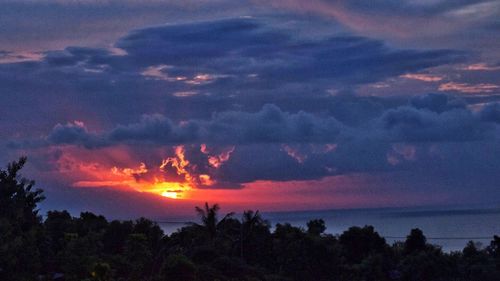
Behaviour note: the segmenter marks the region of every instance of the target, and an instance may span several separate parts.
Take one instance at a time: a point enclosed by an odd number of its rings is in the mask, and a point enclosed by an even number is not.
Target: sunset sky
[[[67,209],[76,214],[85,209],[116,218],[174,218],[192,214],[194,206],[206,201],[222,204],[223,210],[259,209],[264,211],[407,206],[500,206],[500,1],[462,0],[278,0],[272,1],[250,0],[0,0],[0,160],[3,166],[23,155],[29,156],[24,176],[34,179],[47,197],[42,210]]]

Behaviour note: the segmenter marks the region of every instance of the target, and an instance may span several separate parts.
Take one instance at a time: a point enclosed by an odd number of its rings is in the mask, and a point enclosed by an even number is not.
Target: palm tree
[[[256,211],[248,210],[243,213],[243,216],[242,221],[243,227],[246,231],[247,235],[251,233],[254,227],[263,226],[267,227],[270,223],[268,221],[263,219],[258,210]]]
[[[218,218],[218,212],[220,209],[220,205],[216,204],[209,206],[208,202],[205,202],[204,208],[196,206],[195,209],[196,213],[200,216],[202,222],[201,226],[200,224],[194,224],[205,229],[209,236],[212,241],[216,237],[218,228],[224,221],[234,215],[232,212],[225,215],[223,219],[219,221]]]
[[[243,212],[242,220],[240,236],[240,256],[243,257],[244,245],[243,247],[244,242],[252,239],[254,234],[254,230],[260,227],[268,229],[270,225],[269,221],[263,219],[261,215],[258,210],[256,211],[248,210]]]

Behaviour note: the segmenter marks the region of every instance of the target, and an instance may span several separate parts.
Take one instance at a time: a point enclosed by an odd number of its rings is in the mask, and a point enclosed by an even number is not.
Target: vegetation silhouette
[[[43,222],[36,205],[44,199],[41,189],[34,189],[34,182],[21,177],[19,173],[26,162],[26,157],[7,165],[7,170],[0,170],[0,280],[11,281],[44,280],[89,280],[97,281],[126,280],[135,281],[184,280],[189,281],[276,280],[367,280],[382,280],[434,281],[449,280],[464,281],[471,280],[498,281],[500,274],[500,237],[494,236],[489,246],[482,248],[471,240],[462,251],[445,253],[437,246],[427,243],[425,235],[418,229],[412,229],[405,241],[389,245],[375,230],[372,226],[352,227],[338,236],[325,233],[326,227],[324,221],[320,219],[309,221],[305,229],[285,223],[276,225],[273,231],[269,222],[264,219],[258,211],[246,210],[239,221],[231,212],[219,220],[219,205],[206,204],[195,209],[201,220],[200,224],[192,223],[167,236],[156,223],[143,217],[134,221],[108,221],[105,217],[88,212],[82,212],[79,217],[73,217],[66,211],[49,211]]]

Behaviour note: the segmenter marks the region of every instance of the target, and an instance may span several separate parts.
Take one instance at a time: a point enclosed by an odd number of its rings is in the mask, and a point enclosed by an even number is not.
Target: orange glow
[[[139,183],[139,192],[148,192],[172,199],[179,199],[186,198],[186,193],[194,187],[189,184],[176,182],[156,181],[152,183]]]
[[[230,159],[230,155],[234,152],[235,148],[234,146],[233,146],[228,149],[217,155],[209,156],[208,161],[211,166],[215,168],[219,168],[222,164]],[[208,155],[210,153],[207,146],[203,143],[200,148],[201,152]]]
[[[157,169],[151,171],[147,169],[145,164],[141,163],[140,167],[136,169],[127,168],[120,170],[115,167],[112,168],[112,172],[116,174],[118,171],[130,178],[132,177],[135,179],[126,181],[126,185],[140,192],[148,192],[172,199],[181,199],[186,197],[186,193],[196,187],[195,177],[186,169],[191,163],[186,159],[184,146],[175,146],[175,156],[164,159]],[[163,173],[169,168],[173,168],[176,174],[183,177],[183,180],[179,181],[170,181],[165,179]],[[141,178],[141,176],[146,174],[153,174],[153,180],[149,180],[148,178]],[[207,181],[211,181],[209,176],[204,178]]]
[[[155,194],[164,197],[172,199],[187,199],[192,198],[194,193],[206,193],[198,187],[217,187],[217,180],[209,173],[201,173],[197,172],[199,169],[198,165],[205,165],[205,171],[214,171],[220,167],[225,162],[229,160],[231,154],[234,150],[234,146],[217,155],[210,154],[206,145],[202,143],[200,150],[206,157],[205,164],[201,163],[193,164],[186,156],[186,150],[184,146],[174,146],[174,155],[163,159],[157,165],[148,165],[142,161],[138,166],[119,167],[117,166],[107,166],[97,163],[87,163],[83,162],[79,159],[66,159],[72,163],[72,169],[78,170],[83,177],[73,182],[73,186],[80,187],[109,187],[126,189]],[[122,165],[134,161],[131,159],[123,161]]]
[[[202,185],[210,186],[215,184],[215,181],[212,180],[210,176],[206,174],[201,174],[203,175],[199,175],[199,179]]]
[[[407,182],[390,180],[388,172],[375,175],[360,174],[329,176],[319,180],[275,181],[265,180],[246,183],[240,188],[225,188],[218,180],[217,175],[219,171],[208,163],[208,157],[219,153],[209,153],[216,148],[203,146],[206,153],[201,152],[200,146],[196,147],[152,148],[147,152],[151,155],[161,155],[154,163],[144,161],[143,154],[135,154],[125,146],[97,149],[92,154],[83,148],[73,147],[64,147],[62,156],[54,163],[57,167],[57,171],[47,173],[47,177],[59,176],[66,184],[79,188],[108,189],[120,192],[120,198],[108,208],[115,208],[136,210],[158,217],[183,213],[191,216],[193,206],[202,204],[207,201],[219,203],[228,210],[235,211],[256,208],[263,210],[291,210],[361,207],[396,206],[417,202],[429,203],[429,197],[422,194],[408,193],[396,191],[392,193],[377,192],[380,183],[391,186],[392,190],[405,190]],[[395,145],[393,149],[398,161],[410,161],[417,156],[411,147]],[[321,151],[335,151],[336,144],[327,144],[309,148],[309,154]],[[172,165],[190,173],[191,182],[187,181],[184,174],[179,175]],[[441,202],[448,198],[438,194],[432,198],[433,202]],[[197,161],[188,151],[199,152]],[[205,165],[203,170],[195,165]],[[367,192],[371,192],[370,196],[362,196]]]
[[[138,169],[125,168],[120,170],[117,167],[113,167],[111,170],[113,174],[118,174],[116,175],[123,174],[129,176],[144,174],[148,172],[145,163],[141,163]]]
[[[169,165],[173,168],[175,168],[178,175],[184,175],[185,179],[188,183],[192,181],[192,177],[188,171],[187,172],[186,168],[190,163],[185,157],[185,151],[183,146],[178,146],[176,147],[175,148],[175,157],[170,157],[166,159],[163,160],[161,166],[160,164],[160,169],[163,170]]]

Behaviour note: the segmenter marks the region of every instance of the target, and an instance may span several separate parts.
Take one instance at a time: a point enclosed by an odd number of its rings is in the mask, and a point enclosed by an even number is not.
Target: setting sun
[[[178,193],[176,192],[169,191],[165,191],[160,194],[164,197],[165,197],[173,199],[178,199]]]
[[[186,192],[194,188],[189,183],[173,182],[165,182],[157,181],[150,185],[143,185],[139,187],[139,191],[153,193],[167,198],[176,199],[182,199],[187,198]]]

